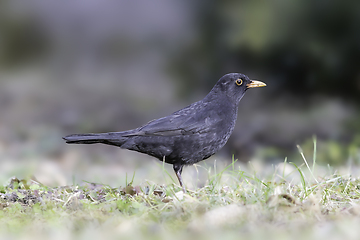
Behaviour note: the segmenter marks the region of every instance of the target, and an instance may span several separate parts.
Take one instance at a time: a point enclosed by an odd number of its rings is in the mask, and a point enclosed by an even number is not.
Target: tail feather
[[[69,144],[86,144],[99,143],[104,137],[100,134],[73,134],[62,138]]]
[[[64,140],[69,144],[90,144],[101,143],[109,145],[113,145],[121,147],[121,145],[127,140],[120,131],[119,133],[102,133],[96,134],[92,133],[86,134],[74,134],[63,137]]]

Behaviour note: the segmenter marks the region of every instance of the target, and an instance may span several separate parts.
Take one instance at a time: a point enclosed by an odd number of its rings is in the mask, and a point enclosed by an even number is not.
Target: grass
[[[251,173],[242,170],[233,158],[233,163],[221,170],[208,168],[209,174],[208,181],[205,186],[184,194],[176,183],[161,186],[146,182],[139,185],[132,185],[133,177],[127,179],[129,185],[115,189],[105,185],[85,182],[80,185],[51,188],[40,183],[35,179],[20,180],[12,177],[0,190],[0,238],[48,239],[52,238],[101,239],[182,239],[186,238],[207,239],[289,239],[317,239],[321,238],[334,239],[358,239],[360,235],[358,228],[360,221],[360,179],[347,174],[343,175],[316,164],[316,139],[314,139],[314,153],[310,163],[299,146],[299,151],[304,163],[300,165],[289,163],[287,159],[281,164],[274,168],[272,173],[267,176],[260,176],[255,170]],[[164,168],[164,175],[170,174]]]

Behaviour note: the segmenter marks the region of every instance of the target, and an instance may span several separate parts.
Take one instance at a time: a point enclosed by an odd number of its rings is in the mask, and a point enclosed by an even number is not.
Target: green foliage
[[[317,162],[322,165],[326,165],[328,164],[332,166],[337,166],[341,165],[350,161],[354,161],[358,164],[360,159],[359,156],[360,137],[356,135],[350,143],[351,144],[340,143],[336,141],[332,140],[318,140],[318,151],[313,157],[313,159],[316,155]],[[314,151],[313,140],[307,140],[302,144],[302,148],[304,151],[305,156],[312,156]]]

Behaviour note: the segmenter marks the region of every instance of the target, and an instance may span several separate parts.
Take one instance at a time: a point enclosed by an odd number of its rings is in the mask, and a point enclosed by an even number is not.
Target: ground
[[[25,239],[55,239],[59,238],[96,239],[102,238],[111,239],[182,239],[186,238],[209,239],[283,239],[317,239],[321,238],[334,239],[358,239],[360,235],[358,228],[360,221],[360,179],[334,169],[322,167],[315,164],[310,167],[305,158],[304,164],[297,166],[286,161],[274,167],[272,173],[260,178],[259,173],[243,170],[234,162],[219,172],[210,169],[208,179],[203,187],[193,189],[184,194],[176,182],[165,185],[156,185],[147,181],[135,186],[129,178],[128,185],[114,188],[102,184],[85,182],[73,185],[60,187],[50,187],[44,185],[34,178],[20,180],[15,177],[11,178],[0,190],[0,230],[3,237],[19,237]]]

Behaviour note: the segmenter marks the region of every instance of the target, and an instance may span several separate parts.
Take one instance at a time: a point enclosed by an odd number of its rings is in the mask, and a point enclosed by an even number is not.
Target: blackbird
[[[238,105],[245,93],[249,88],[262,87],[267,85],[263,82],[251,80],[246,75],[239,73],[229,73],[220,78],[213,88],[203,99],[175,112],[168,116],[153,120],[144,125],[132,130],[117,132],[99,133],[77,134],[69,135],[63,138],[68,144],[88,144],[101,143],[135,151],[147,154],[172,165],[184,193],[185,189],[181,175],[183,166],[193,164],[208,158],[214,154],[225,145],[231,134],[233,132],[238,112]]]

